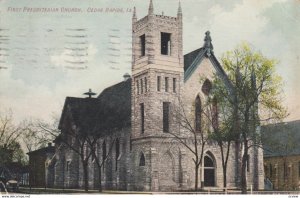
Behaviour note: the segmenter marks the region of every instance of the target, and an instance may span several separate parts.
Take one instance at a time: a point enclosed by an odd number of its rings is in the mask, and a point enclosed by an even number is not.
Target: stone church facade
[[[70,129],[79,133],[88,133],[95,130],[101,135],[97,142],[97,155],[102,158],[110,152],[102,168],[101,182],[104,189],[155,191],[172,191],[194,189],[195,173],[193,159],[194,155],[174,137],[174,134],[188,140],[191,136],[179,123],[175,115],[176,108],[183,104],[184,111],[195,120],[197,120],[197,111],[207,99],[209,92],[206,87],[211,83],[214,73],[223,76],[225,81],[226,75],[214,54],[209,32],[206,32],[204,46],[185,55],[182,51],[183,45],[182,38],[183,30],[182,11],[179,4],[177,17],[173,17],[154,14],[153,2],[150,1],[148,15],[138,20],[135,9],[132,18],[132,76],[125,75],[124,81],[107,88],[96,98],[81,98],[67,97],[64,106],[59,126],[62,138]],[[56,143],[56,153],[52,159],[47,162],[48,174],[53,176],[51,181],[47,181],[50,186],[70,188],[83,187],[83,168],[78,154],[66,146],[57,138]],[[221,156],[219,148],[214,142],[210,141],[204,148],[203,164],[198,175],[199,180],[205,187],[216,188],[223,188],[223,178]],[[247,175],[249,187],[251,184],[256,189],[264,189],[263,166],[263,157],[262,150],[251,148]],[[241,157],[242,148],[237,143],[232,145],[228,163],[227,178],[228,188],[238,188],[240,183]],[[99,180],[98,174],[99,170],[92,156],[88,162],[89,184],[90,188],[97,188]]]

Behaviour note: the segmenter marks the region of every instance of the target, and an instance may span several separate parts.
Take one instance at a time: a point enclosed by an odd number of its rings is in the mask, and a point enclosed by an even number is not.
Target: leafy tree
[[[222,58],[222,64],[227,74],[227,83],[223,83],[223,78],[216,76],[213,84],[214,86],[214,92],[218,98],[224,98],[224,104],[232,114],[233,118],[230,125],[236,131],[243,148],[241,174],[241,189],[243,194],[247,194],[247,185],[246,170],[249,152],[249,148],[256,147],[261,145],[260,138],[260,134],[258,130],[260,124],[267,122],[275,122],[284,118],[287,114],[286,110],[282,105],[281,89],[282,85],[280,76],[275,73],[275,67],[277,61],[264,57],[261,52],[256,52],[250,48],[248,44],[244,43],[235,49],[224,54]]]
[[[220,149],[222,163],[223,177],[223,182],[224,192],[227,185],[227,170],[228,164],[229,154],[231,150],[232,143],[237,140],[237,132],[233,124],[235,120],[234,114],[231,110],[226,104],[226,100],[220,96],[220,99],[216,93],[214,93],[214,88],[211,95],[213,96],[212,100],[211,97],[208,102],[211,114],[206,117],[210,120],[213,130],[213,131],[210,135],[210,139],[216,142]]]

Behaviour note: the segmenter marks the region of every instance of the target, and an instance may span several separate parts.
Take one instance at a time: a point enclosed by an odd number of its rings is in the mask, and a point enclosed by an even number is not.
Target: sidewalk
[[[182,192],[152,192],[132,191],[127,191],[107,190],[102,190],[104,191],[100,192],[97,190],[92,189],[87,192],[86,192],[82,189],[70,189],[50,188],[33,188],[25,187],[20,187],[18,193],[29,194],[81,194],[132,194],[143,194],[147,195],[162,194],[220,194],[218,195],[227,194],[241,194],[239,190],[228,190],[226,194],[224,191],[211,191],[202,191],[196,192],[192,191]],[[295,194],[299,195],[300,191],[253,191],[252,194],[292,194],[296,195]],[[247,194],[251,194],[250,190]]]

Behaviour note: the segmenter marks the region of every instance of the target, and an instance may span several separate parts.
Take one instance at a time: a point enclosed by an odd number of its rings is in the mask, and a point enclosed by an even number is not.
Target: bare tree
[[[39,120],[35,121],[31,120],[23,120],[21,123],[22,133],[21,138],[22,136],[22,143],[26,148],[28,152],[30,152],[46,146],[49,143],[53,142],[53,141],[55,137],[49,133],[45,133],[45,130],[39,126],[41,125],[37,124],[42,122],[45,127],[46,123],[47,122]],[[47,127],[47,128],[57,135],[58,133],[57,129],[55,129],[55,126],[51,127],[53,128],[51,130],[49,123]],[[54,119],[53,124],[54,125],[56,125],[56,121]]]
[[[178,103],[172,107],[172,114],[175,119],[176,123],[178,123],[181,131],[169,132],[169,134],[177,141],[189,150],[193,155],[192,159],[195,167],[195,185],[194,189],[196,192],[199,188],[199,168],[201,167],[204,155],[204,148],[208,141],[211,128],[208,121],[204,117],[203,115],[207,114],[207,110],[206,105],[196,104],[201,101],[196,100],[194,106],[195,112],[193,113],[187,111],[182,100],[178,97]],[[201,188],[203,188],[203,184],[201,182]]]
[[[112,152],[113,146],[115,143],[116,139],[113,135],[107,136],[104,138],[96,134],[92,135],[94,136],[89,136],[92,137],[87,140],[89,147],[90,148],[92,153],[92,157],[93,157],[98,169],[98,183],[99,181],[98,188],[99,192],[102,192],[102,169],[104,166],[106,161]],[[110,142],[109,147],[107,152],[107,147],[105,139],[107,140],[110,139]],[[101,149],[102,156],[99,155]],[[97,141],[92,141],[95,140]]]
[[[0,112],[0,163],[4,164],[10,162],[14,159],[14,157],[20,154],[21,150],[20,144],[19,143],[19,139],[22,133],[21,126],[17,125],[14,123],[12,110],[8,110],[7,112]],[[19,158],[20,156],[16,157]]]
[[[47,122],[38,121],[36,124],[37,128],[38,127],[43,131],[50,134],[54,137],[56,142],[60,142],[67,149],[69,149],[75,152],[79,157],[81,161],[83,168],[84,184],[84,188],[86,192],[89,190],[89,183],[88,185],[89,177],[88,166],[89,160],[93,153],[93,149],[89,149],[89,146],[94,147],[96,143],[97,139],[92,139],[90,135],[87,133],[83,133],[71,123],[66,123],[68,124],[67,129],[60,132],[57,125],[53,124],[45,123]]]

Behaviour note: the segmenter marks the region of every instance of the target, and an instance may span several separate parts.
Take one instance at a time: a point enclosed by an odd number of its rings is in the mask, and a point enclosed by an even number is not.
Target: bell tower
[[[163,132],[164,125],[163,120],[164,108],[166,113],[169,103],[179,97],[183,81],[183,65],[182,42],[182,11],[180,3],[178,8],[177,17],[165,16],[164,14],[160,15],[155,14],[152,0],[150,0],[148,11],[148,15],[138,20],[135,7],[132,18],[132,93],[132,137],[137,138],[159,134]],[[171,121],[165,124],[171,131]]]
[[[179,98],[182,93],[184,72],[183,64],[182,43],[182,11],[179,3],[177,17],[168,16],[155,14],[152,0],[150,0],[148,11],[148,15],[138,20],[135,7],[132,18],[132,98],[131,103],[132,109],[131,130],[132,153],[131,151],[132,183],[139,189],[156,191],[160,189],[167,183],[178,186],[181,181],[175,180],[179,183],[174,183],[173,179],[179,174],[179,168],[171,167],[166,168],[172,170],[176,170],[159,179],[165,169],[164,164],[174,165],[174,158],[169,149],[171,144],[170,137],[170,132],[174,133],[179,132],[178,124],[172,116],[172,106]],[[164,155],[167,163],[160,163]]]

